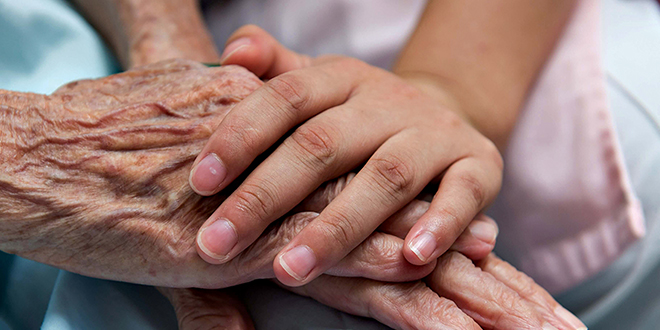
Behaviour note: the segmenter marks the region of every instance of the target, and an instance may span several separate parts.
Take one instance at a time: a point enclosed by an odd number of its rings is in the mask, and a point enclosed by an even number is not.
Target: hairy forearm
[[[394,72],[409,79],[423,88],[459,109],[464,117],[502,149],[514,125],[522,104],[530,87],[551,51],[573,9],[575,0],[506,0],[486,1],[470,0],[462,1],[430,0],[417,28],[394,68]]]
[[[196,0],[74,0],[79,9],[90,22],[104,37],[115,52],[123,66],[127,68],[153,63],[167,59],[182,58],[205,62],[212,62],[217,61],[219,57],[209,34],[204,25]]]

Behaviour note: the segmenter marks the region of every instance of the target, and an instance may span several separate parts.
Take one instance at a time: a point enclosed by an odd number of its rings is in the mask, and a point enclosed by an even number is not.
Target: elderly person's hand
[[[514,329],[545,330],[556,329],[567,330],[586,329],[583,323],[560,305],[543,289],[526,276],[492,254],[475,263],[458,252],[450,252],[440,257],[436,270],[423,281],[404,283],[387,283],[364,279],[343,278],[324,275],[302,287],[288,289],[296,293],[310,297],[324,304],[352,314],[373,318],[395,329]],[[179,289],[160,289],[173,304],[182,330],[197,329],[254,329],[249,316],[240,301],[229,292],[218,290]]]
[[[0,250],[89,276],[138,283],[179,287],[221,288],[261,278],[273,277],[272,264],[275,254],[317,214],[304,211],[315,211],[346,178],[324,187],[298,207],[300,214],[291,214],[271,227],[248,249],[230,263],[214,266],[203,261],[195,251],[195,238],[199,228],[225,197],[221,195],[205,198],[194,193],[188,185],[188,175],[193,161],[212,132],[232,107],[262,84],[258,78],[240,67],[207,68],[199,63],[181,60],[159,63],[100,79],[74,82],[63,87],[51,95],[42,95],[0,91],[0,138],[2,161],[0,169]],[[402,239],[381,232],[373,236],[328,273],[337,275],[357,276],[389,281],[405,281],[419,279],[431,272],[434,265],[420,267],[408,264],[403,257],[391,249],[402,246]]]

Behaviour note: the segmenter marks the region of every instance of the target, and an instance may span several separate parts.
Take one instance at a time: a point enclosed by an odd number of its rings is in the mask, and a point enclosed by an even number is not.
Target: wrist
[[[197,4],[195,0],[123,0],[120,6],[120,16],[127,33],[126,48],[126,66],[130,67],[148,64],[167,59],[182,58],[203,62],[213,62],[218,60],[219,56],[210,35],[206,29]]]

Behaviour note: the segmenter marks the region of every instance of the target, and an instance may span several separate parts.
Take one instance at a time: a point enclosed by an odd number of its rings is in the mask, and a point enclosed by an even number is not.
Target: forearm
[[[541,0],[537,1],[513,0],[480,1],[476,0],[458,1],[430,0],[417,28],[394,68],[394,72],[402,76],[457,108],[465,118],[502,149],[514,125],[522,104],[530,87],[552,49],[572,11],[575,0]]]
[[[196,0],[73,0],[80,10],[90,22],[106,39],[117,55],[122,65],[126,68],[152,63],[162,60],[174,58],[182,58],[205,62],[217,61],[219,57],[202,19]]]

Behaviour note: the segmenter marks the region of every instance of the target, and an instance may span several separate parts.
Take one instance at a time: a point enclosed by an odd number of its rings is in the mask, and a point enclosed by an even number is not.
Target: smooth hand
[[[403,255],[411,264],[422,265],[432,262],[450,247],[474,217],[495,198],[501,185],[502,161],[497,147],[467,122],[447,93],[429,94],[393,74],[351,58],[328,56],[313,59],[291,52],[258,27],[248,26],[237,31],[230,39],[222,58],[222,64],[240,64],[269,81],[238,104],[222,122],[196,160],[191,175],[191,184],[199,194],[210,196],[224,190],[259,156],[275,145],[274,149],[227,199],[202,227],[198,239],[199,254],[211,264],[223,264],[251,245],[272,222],[288,212],[324,182],[357,168],[359,172],[350,185],[277,255],[274,267],[278,280],[287,285],[296,286],[308,283],[340,260],[370,235],[389,217],[415,198],[430,182],[439,182],[439,187],[428,210],[406,235]]]

